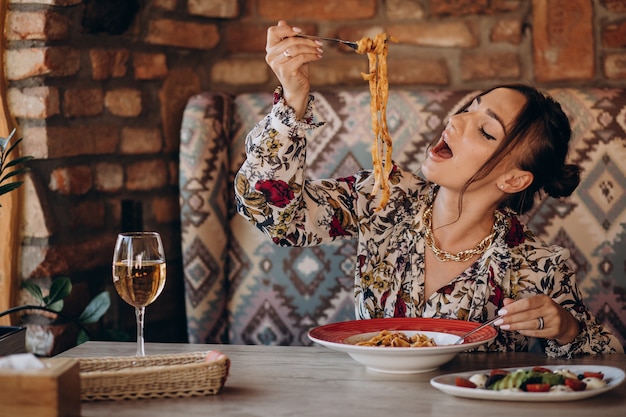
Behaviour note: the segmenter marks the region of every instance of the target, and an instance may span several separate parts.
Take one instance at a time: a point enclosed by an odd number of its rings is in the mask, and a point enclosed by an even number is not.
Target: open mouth
[[[432,150],[433,153],[441,158],[447,159],[452,157],[453,156],[453,152],[452,151],[448,145],[445,139],[445,137],[442,137],[442,138]]]

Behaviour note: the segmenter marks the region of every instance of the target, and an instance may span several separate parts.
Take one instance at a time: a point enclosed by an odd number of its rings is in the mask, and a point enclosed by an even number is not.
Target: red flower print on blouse
[[[510,228],[505,238],[505,241],[509,247],[513,247],[522,244],[525,240],[524,232],[523,227],[516,216],[511,216],[511,221]]]
[[[333,216],[331,222],[330,226],[329,235],[331,237],[344,236],[349,234],[342,226],[340,220],[335,216]]]
[[[395,305],[394,310],[394,317],[405,317],[407,309],[405,301],[402,298],[400,293],[398,293],[397,296]],[[381,306],[385,307],[389,293],[388,289],[381,297]]]
[[[436,292],[447,295],[451,295],[454,289],[454,284],[449,284],[442,287]]]
[[[500,308],[503,306],[503,302],[504,294],[502,288],[496,284],[494,277],[494,272],[492,267],[490,265],[489,270],[488,283],[491,290],[491,294],[489,297],[489,302],[498,308]]]
[[[405,301],[398,295],[397,300],[396,298],[396,303],[394,311],[394,317],[406,317],[406,313],[407,309]]]
[[[255,189],[260,192],[263,193],[268,203],[277,207],[283,208],[294,198],[294,194],[287,183],[281,180],[260,180],[255,185]]]

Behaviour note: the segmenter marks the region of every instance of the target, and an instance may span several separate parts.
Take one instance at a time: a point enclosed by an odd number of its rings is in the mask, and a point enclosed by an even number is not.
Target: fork
[[[490,320],[462,335],[453,345],[457,345],[462,344],[467,337],[484,328],[487,327],[492,324],[499,319],[503,317],[499,315]]]
[[[298,37],[319,40],[336,42],[341,43],[355,50],[359,47],[358,46],[357,42],[348,41],[340,39],[334,38],[330,38],[318,36],[301,34],[299,34],[295,36]]]

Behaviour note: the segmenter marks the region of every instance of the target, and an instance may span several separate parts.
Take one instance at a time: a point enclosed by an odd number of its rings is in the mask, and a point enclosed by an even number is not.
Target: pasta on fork
[[[362,54],[368,54],[369,70],[368,74],[362,73],[364,80],[369,81],[369,86],[371,97],[370,108],[374,138],[371,150],[375,183],[372,193],[374,196],[380,189],[382,194],[380,204],[375,210],[377,211],[385,207],[389,199],[390,190],[388,182],[392,167],[392,140],[388,131],[386,112],[388,97],[388,81],[387,64],[388,42],[397,40],[384,33],[380,33],[373,39],[365,37],[358,41],[356,52]]]

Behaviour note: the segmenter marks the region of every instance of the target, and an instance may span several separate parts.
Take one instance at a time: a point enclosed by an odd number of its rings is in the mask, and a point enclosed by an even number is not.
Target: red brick
[[[7,40],[61,40],[67,38],[69,21],[66,17],[54,12],[46,11],[35,11],[31,12],[15,11],[10,11],[7,15],[7,23],[6,36]]]
[[[136,117],[142,112],[142,102],[141,91],[129,88],[121,88],[105,92],[104,104],[108,111],[114,115],[124,117]]]
[[[187,0],[187,7],[190,15],[197,15],[206,17],[223,18],[234,18],[238,16],[239,12],[238,1],[210,0]]]
[[[91,49],[89,53],[91,64],[92,74],[93,80],[103,80],[111,78],[120,78],[125,76],[127,71],[127,63],[129,55],[129,51],[126,49]]]
[[[505,42],[517,45],[521,43],[523,32],[523,25],[521,19],[515,18],[506,18],[498,20],[492,29],[490,35],[490,40],[493,42]]]
[[[65,91],[63,105],[63,113],[65,117],[97,116],[103,112],[103,93],[101,88],[92,88],[90,89],[70,89]]]
[[[514,11],[519,9],[520,4],[524,2],[523,0],[437,0],[430,0],[429,2],[431,13],[436,16],[456,16],[469,15],[492,14],[500,12],[507,12]]]
[[[166,77],[168,73],[167,58],[165,54],[161,53],[144,53],[138,52],[133,54],[133,66],[135,79],[140,80],[145,80],[162,79]]]
[[[70,226],[75,229],[102,229],[105,225],[105,216],[104,204],[102,201],[84,200],[70,206],[71,207],[69,215]]]
[[[461,76],[464,81],[477,80],[506,79],[514,79],[519,77],[521,73],[519,58],[515,53],[473,53],[463,55],[461,65],[462,71]]]
[[[228,52],[265,52],[267,34],[267,30],[270,25],[258,23],[260,24],[249,24],[243,25],[239,24],[227,26],[223,31],[224,35],[222,42]],[[310,33],[310,31],[305,31],[306,33]]]
[[[8,105],[13,116],[19,118],[44,119],[60,113],[59,94],[57,87],[27,87],[21,90],[17,88],[10,88],[7,93]]]
[[[311,84],[315,86],[346,85],[359,85],[365,87],[367,86],[366,81],[363,80],[361,73],[368,71],[367,59],[363,57],[358,57],[354,59],[344,59],[334,60],[326,57],[321,61],[322,65],[317,65],[310,70]]]
[[[555,0],[548,2],[541,0],[533,0],[533,46],[534,74],[537,81],[544,82],[579,79],[592,79],[594,74],[593,13],[591,2],[587,0]]]
[[[163,146],[163,142],[160,129],[154,128],[144,128],[124,127],[122,130],[122,135],[120,147],[121,154],[147,154],[160,152]]]
[[[159,189],[167,185],[168,174],[165,161],[161,160],[155,160],[151,161],[144,161],[135,163],[127,167],[126,174],[127,172],[126,188],[131,191],[137,191],[141,190],[145,191]]]
[[[394,37],[400,42],[422,46],[445,47],[459,47],[468,48],[475,47],[478,43],[478,37],[468,23],[461,21],[444,21],[440,22],[430,22],[410,24],[398,24],[390,25],[387,29],[388,33]]]
[[[211,78],[214,83],[223,83],[233,85],[248,85],[261,84],[267,82],[270,76],[270,70],[265,61],[259,60],[230,59],[218,61],[214,64],[211,71]]]
[[[94,185],[96,190],[107,192],[115,192],[120,190],[124,184],[124,171],[120,164],[114,163],[98,163],[95,168],[95,178]]]
[[[170,11],[175,11],[176,7],[177,0],[153,0],[152,2],[152,6],[156,8],[158,8]]]
[[[82,195],[88,192],[91,188],[93,183],[93,179],[90,166],[81,165],[83,166],[70,166],[58,168],[52,171],[50,175],[50,180],[49,187],[52,191],[56,191],[61,194],[68,195]]]
[[[162,197],[158,197],[153,199],[151,206],[151,210],[155,219],[159,223],[167,223],[177,221],[179,220],[179,216],[180,208],[177,199],[168,198]]]
[[[424,7],[419,3],[413,0],[387,0],[385,3],[385,10],[387,18],[391,20],[405,20],[409,19],[414,20],[422,20],[425,14]]]
[[[351,20],[372,18],[376,15],[377,7],[377,0],[345,0],[339,1],[317,0],[311,0],[300,2],[295,8],[293,0],[259,0],[258,5],[258,14],[263,18],[275,22],[281,19],[288,20],[302,19],[304,17],[308,20],[316,21],[337,20]]]
[[[178,21],[169,19],[157,19],[149,22],[148,34],[145,40],[149,43],[161,45],[178,46],[176,47],[206,50],[214,48],[221,39],[215,24]]]
[[[119,142],[119,127],[104,125],[90,126],[57,127],[53,126],[41,127],[27,127],[23,129],[23,136],[30,139],[21,143],[24,154],[34,156],[39,159],[49,159],[83,155],[94,155],[113,154],[117,149]]]
[[[83,0],[10,0],[10,3],[15,4],[37,4],[53,6],[59,6],[64,7],[76,5],[82,3]]]
[[[92,233],[85,239],[74,243],[55,246],[43,246],[23,245],[23,249],[21,270],[24,278],[42,278],[92,270],[110,264],[110,253],[115,243],[116,234],[107,232],[102,235]]]
[[[66,47],[44,47],[42,48],[11,49],[6,51],[6,62],[11,64],[7,66],[7,78],[10,80],[21,80],[27,78],[44,75],[52,77],[62,77],[76,74],[80,66],[80,56],[78,51],[72,48]]]
[[[622,21],[620,22],[614,22],[602,28],[602,32],[603,46],[611,48],[622,48],[626,47],[626,21]]]
[[[449,72],[444,60],[415,57],[416,58],[392,59],[388,60],[390,90],[395,85],[434,85],[443,86],[449,84]]]

